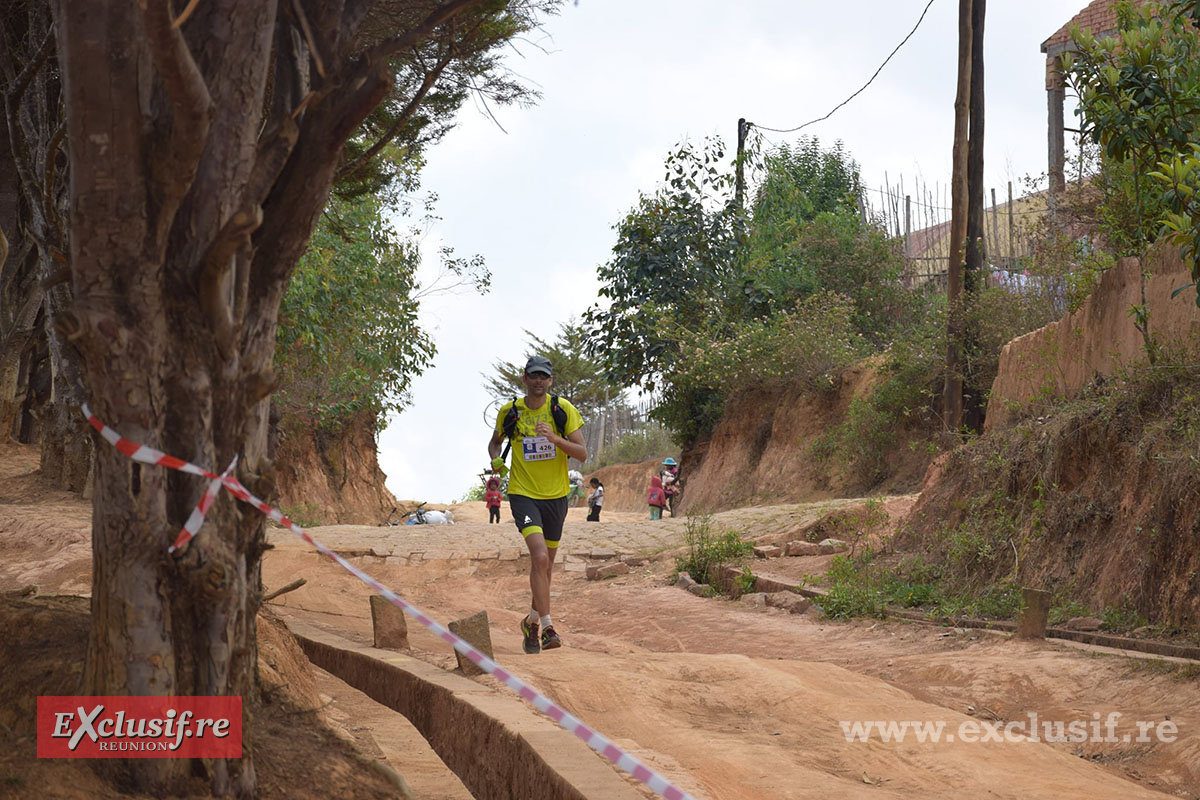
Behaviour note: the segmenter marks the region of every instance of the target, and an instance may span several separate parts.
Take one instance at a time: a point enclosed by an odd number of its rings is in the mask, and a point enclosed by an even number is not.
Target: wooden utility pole
[[[975,298],[982,285],[982,274],[987,258],[985,247],[984,185],[984,46],[983,42],[986,0],[971,0],[971,30],[969,120],[969,131],[967,163],[967,186],[968,198],[966,256],[963,284],[962,305],[964,314],[961,353],[968,356],[978,348],[977,326],[968,313],[975,305]],[[963,391],[963,424],[975,432],[982,432],[984,407],[981,389],[974,378],[977,359],[966,358],[964,375],[968,388]]]
[[[948,341],[943,403],[944,424],[947,431],[953,433],[958,431],[962,422],[962,345],[964,328],[962,303],[964,248],[967,230],[968,198],[968,163],[969,121],[973,37],[972,32],[973,0],[959,0],[958,76],[955,103],[955,121],[952,157],[951,206],[952,213],[947,271],[949,313],[948,318]]]
[[[744,186],[744,175],[743,160],[745,140],[748,132],[749,126],[745,118],[738,119],[737,141],[736,166],[736,202],[739,209],[744,208],[743,204]]]

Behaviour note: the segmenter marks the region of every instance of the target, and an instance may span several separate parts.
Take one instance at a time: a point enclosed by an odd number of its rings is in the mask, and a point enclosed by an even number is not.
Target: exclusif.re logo
[[[242,756],[242,697],[80,696],[38,696],[38,758],[102,758],[106,757],[137,758],[233,758]]]

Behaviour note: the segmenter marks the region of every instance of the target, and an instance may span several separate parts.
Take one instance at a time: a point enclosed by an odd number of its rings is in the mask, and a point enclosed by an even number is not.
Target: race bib
[[[523,461],[530,462],[555,459],[557,453],[556,446],[544,436],[534,436],[532,437],[523,437],[522,443]]]

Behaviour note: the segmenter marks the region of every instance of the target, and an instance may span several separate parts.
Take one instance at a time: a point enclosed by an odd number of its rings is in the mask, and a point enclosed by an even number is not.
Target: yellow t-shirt
[[[537,499],[554,499],[567,496],[570,491],[568,475],[568,455],[535,431],[537,423],[544,422],[556,431],[552,415],[550,396],[548,395],[540,408],[531,410],[526,407],[524,398],[517,398],[518,419],[511,446],[511,462],[508,492]],[[563,436],[567,436],[584,425],[580,413],[569,401],[560,397],[558,403],[567,415]],[[503,433],[503,422],[513,403],[509,402],[500,408],[495,426],[496,431]]]

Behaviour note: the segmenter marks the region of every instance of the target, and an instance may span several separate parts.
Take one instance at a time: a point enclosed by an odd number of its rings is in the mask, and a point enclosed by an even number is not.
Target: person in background
[[[562,418],[561,435],[554,414],[550,390],[553,381],[551,361],[537,354],[528,359],[522,377],[526,395],[501,406],[488,447],[492,468],[502,474],[505,467],[501,449],[506,437],[510,439],[513,453],[508,489],[510,511],[530,553],[531,610],[521,621],[524,653],[531,654],[563,646],[561,639],[553,627],[550,611],[552,569],[567,513],[570,488],[568,476],[568,457],[584,463],[587,459],[587,449],[583,433],[583,420],[578,410],[564,398],[557,399]]]
[[[568,495],[568,502],[570,507],[574,507],[578,505],[578,501],[584,499],[585,493],[583,486],[583,475],[576,470],[568,470],[568,479],[570,487],[570,491]]]
[[[602,482],[594,477],[589,481],[593,491],[588,500],[589,513],[586,521],[599,522],[604,496],[604,488]]]
[[[662,463],[664,467],[660,474],[666,499],[666,505],[672,517],[674,517],[675,513],[674,509],[676,497],[679,493],[680,489],[678,482],[678,467],[677,463],[673,457],[667,457]]]
[[[502,496],[499,490],[500,483],[497,478],[493,477],[488,479],[487,484],[487,488],[484,499],[489,512],[489,523],[500,523],[500,509],[502,500]]]
[[[650,486],[647,493],[647,497],[650,508],[650,520],[660,520],[662,517],[662,512],[667,503],[667,501],[660,476],[656,475],[650,479]]]

